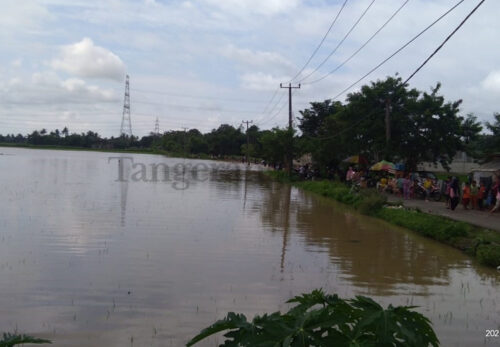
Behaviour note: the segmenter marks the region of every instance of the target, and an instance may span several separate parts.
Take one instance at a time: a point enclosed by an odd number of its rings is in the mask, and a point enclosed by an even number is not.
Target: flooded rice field
[[[468,346],[497,345],[500,339],[485,339],[485,329],[500,329],[500,272],[479,265],[459,251],[380,221],[360,215],[334,202],[269,180],[261,172],[219,162],[176,159],[151,155],[0,148],[0,330],[25,332],[50,339],[58,346],[181,346],[199,331],[230,311],[242,312],[251,318],[254,314],[286,309],[284,302],[292,296],[320,287],[346,298],[359,294],[370,296],[384,304],[418,305],[421,312],[431,319],[443,346]],[[215,338],[203,345],[217,345]]]

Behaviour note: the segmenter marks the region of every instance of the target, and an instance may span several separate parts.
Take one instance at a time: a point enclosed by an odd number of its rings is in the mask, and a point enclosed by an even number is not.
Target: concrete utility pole
[[[187,127],[182,127],[180,128],[184,130],[183,143],[184,156],[185,155],[187,154],[186,149],[186,133],[189,128]]]
[[[288,86],[284,86],[281,82],[280,84],[280,88],[285,88],[289,90],[289,130],[291,134],[293,127],[292,119],[293,117],[292,110],[292,89],[300,89],[301,85],[299,84],[296,86],[292,86],[292,84],[288,82]],[[289,173],[291,176],[293,169],[293,153],[292,155],[293,149],[292,151],[293,145],[293,137],[292,135],[288,156],[288,167]]]
[[[247,140],[246,153],[246,161],[248,166],[250,165],[249,158],[249,134],[248,132],[249,124],[251,124],[254,122],[252,121],[243,121],[241,122],[246,124],[246,136]]]
[[[386,145],[389,146],[389,144],[391,137],[390,115],[391,107],[391,100],[388,96],[388,98],[386,98],[385,107],[385,117],[386,137]]]
[[[293,129],[292,128],[292,89],[300,89],[301,85],[299,84],[296,86],[292,86],[292,84],[290,82],[287,87],[282,85],[284,84],[280,83],[280,88],[284,88],[289,90],[289,130]]]

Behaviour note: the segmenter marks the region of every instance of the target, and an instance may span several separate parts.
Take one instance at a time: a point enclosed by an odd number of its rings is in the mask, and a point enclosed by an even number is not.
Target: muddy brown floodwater
[[[360,215],[334,202],[269,180],[258,170],[245,171],[226,163],[165,158],[160,156],[127,154],[121,159],[108,159],[121,155],[108,153],[0,148],[0,330],[20,331],[52,339],[57,346],[181,346],[203,328],[230,311],[242,312],[248,316],[287,308],[284,303],[290,297],[320,287],[344,297],[367,294],[383,304],[414,305],[432,321],[443,346],[474,346],[499,344],[500,338],[485,339],[485,329],[500,329],[500,272],[480,266],[459,251],[380,221]],[[201,345],[213,346],[221,340],[219,336]],[[152,164],[156,164],[156,180]]]

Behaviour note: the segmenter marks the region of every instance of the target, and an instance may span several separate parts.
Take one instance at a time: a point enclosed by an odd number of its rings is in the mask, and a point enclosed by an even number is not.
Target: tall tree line
[[[310,153],[320,173],[339,165],[349,155],[364,155],[369,161],[386,160],[405,163],[409,170],[415,169],[418,164],[425,161],[440,163],[446,168],[458,151],[464,151],[476,158],[481,159],[500,151],[500,113],[495,114],[493,123],[481,124],[473,114],[462,116],[460,112],[461,100],[448,101],[441,93],[439,83],[428,91],[421,91],[403,84],[398,76],[376,81],[361,87],[360,91],[348,94],[345,102],[327,100],[320,102],[311,102],[309,108],[301,111],[296,129],[277,128],[262,130],[254,125],[247,129],[250,141],[248,146],[243,128],[225,124],[205,134],[196,129],[185,131],[169,131],[158,135],[153,133],[142,137],[119,137],[103,138],[97,132],[71,133],[68,128],[48,132],[45,128],[25,136],[21,134],[0,135],[0,143],[65,146],[86,148],[123,149],[152,149],[187,155],[209,155],[214,157],[243,156],[248,152],[250,157],[262,159],[274,164],[283,164],[290,150],[295,157]],[[390,120],[390,138],[386,132],[386,116],[388,112]]]

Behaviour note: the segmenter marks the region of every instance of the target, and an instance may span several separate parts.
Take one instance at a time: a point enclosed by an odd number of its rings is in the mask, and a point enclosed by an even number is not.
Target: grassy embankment
[[[299,181],[289,178],[285,172],[267,172],[272,177],[280,182],[289,183],[305,190],[313,192],[351,206],[363,214],[383,219],[388,222],[411,230],[459,249],[470,255],[475,257],[484,265],[495,267],[500,266],[500,233],[471,225],[467,223],[452,220],[448,218],[424,213],[420,211],[401,208],[394,208],[394,206],[387,206],[387,199],[372,189],[365,189],[358,193],[351,193],[350,188],[340,182],[326,181]]]

